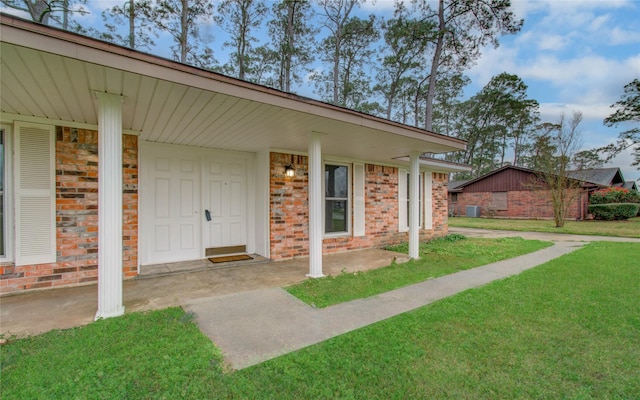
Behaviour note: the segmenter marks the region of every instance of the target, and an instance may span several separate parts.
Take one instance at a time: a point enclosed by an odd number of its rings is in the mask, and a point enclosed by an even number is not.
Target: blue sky
[[[473,80],[468,90],[472,94],[478,91],[494,76],[502,72],[518,75],[529,87],[528,94],[540,103],[541,119],[555,123],[563,113],[569,118],[575,110],[583,113],[582,134],[583,148],[596,148],[615,141],[620,131],[629,128],[622,126],[615,128],[605,127],[601,121],[613,112],[609,106],[619,100],[624,86],[635,78],[640,78],[640,0],[512,0],[512,7],[518,18],[524,18],[524,24],[519,34],[501,37],[499,48],[485,48],[475,67],[465,73]],[[632,158],[629,151],[614,160],[611,166],[620,167],[626,180],[640,179],[640,171],[631,166]],[[383,8],[392,9],[393,0],[379,0],[374,4],[365,4],[364,8],[381,12]]]
[[[621,97],[624,85],[640,77],[640,0],[512,0],[512,7],[518,18],[524,18],[524,25],[518,34],[502,37],[498,49],[486,48],[474,67],[466,72],[473,82],[466,90],[470,95],[476,93],[494,76],[502,72],[518,75],[529,87],[529,97],[539,100],[542,120],[555,123],[563,113],[569,118],[575,110],[583,113],[582,134],[583,148],[599,147],[615,141],[619,132],[629,127],[607,128],[602,122],[613,110],[609,107]],[[125,0],[88,0],[88,7],[93,13],[83,18],[83,23],[95,24],[100,22],[100,10],[121,3]],[[393,11],[393,0],[368,0],[361,6],[363,14],[374,13],[381,16],[390,16]],[[640,171],[631,166],[632,158],[629,151],[613,161],[612,166],[620,167],[626,180],[640,179]],[[209,44],[219,59],[224,38],[216,31],[215,42]]]

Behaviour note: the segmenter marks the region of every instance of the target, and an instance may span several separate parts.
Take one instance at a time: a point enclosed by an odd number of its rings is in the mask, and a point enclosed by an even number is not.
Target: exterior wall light
[[[295,175],[295,170],[292,165],[289,165],[285,166],[285,176],[290,177],[294,177]]]

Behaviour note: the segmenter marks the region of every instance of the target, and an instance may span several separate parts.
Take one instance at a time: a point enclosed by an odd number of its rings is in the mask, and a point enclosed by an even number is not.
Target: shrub
[[[454,242],[462,240],[464,240],[467,238],[464,236],[465,235],[453,233],[455,234],[449,234],[443,237],[434,239],[435,240],[439,240],[447,242]]]
[[[627,203],[626,197],[629,193],[628,189],[617,187],[612,187],[600,190],[599,190],[592,193],[589,199],[589,204],[599,204],[622,203]]]
[[[640,203],[640,192],[634,191],[629,191],[625,196],[623,200],[624,203]]]
[[[589,205],[589,212],[593,214],[595,219],[600,220],[622,220],[632,218],[636,216],[640,209],[640,204],[628,203],[611,203],[609,204],[595,204]]]

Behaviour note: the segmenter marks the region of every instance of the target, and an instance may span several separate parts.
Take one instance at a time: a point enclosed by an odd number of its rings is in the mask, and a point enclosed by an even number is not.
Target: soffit
[[[255,152],[270,148],[277,148],[300,152],[306,151],[310,132],[325,133],[322,140],[323,153],[339,157],[348,157],[385,163],[414,152],[438,153],[463,149],[464,142],[424,131],[279,92],[224,77],[217,80],[218,75],[116,47],[121,54],[26,31],[10,30],[3,25],[1,55],[1,112],[9,114],[96,125],[98,120],[95,91],[120,94],[124,97],[123,112],[123,129],[140,132],[140,138],[148,141],[231,150]],[[96,41],[85,38],[92,45]]]

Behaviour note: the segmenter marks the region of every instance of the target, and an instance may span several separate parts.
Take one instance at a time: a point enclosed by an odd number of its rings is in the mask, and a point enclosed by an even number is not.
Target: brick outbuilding
[[[480,216],[493,217],[532,219],[553,219],[553,209],[550,191],[538,180],[539,172],[530,169],[508,165],[471,180],[449,182],[448,191],[448,201],[449,215],[456,216],[466,216],[468,206],[479,206]],[[578,220],[588,218],[588,201],[590,193],[600,188],[621,185],[624,181],[619,168],[570,172],[569,176],[576,180],[579,185],[567,192],[573,200],[568,209],[567,218]]]

